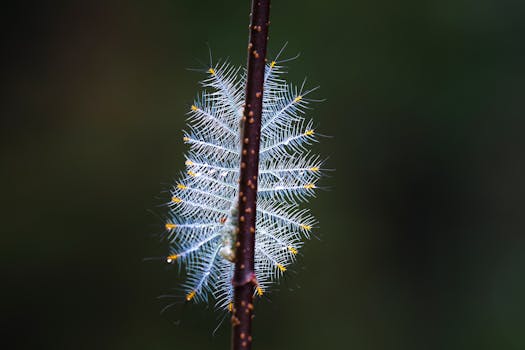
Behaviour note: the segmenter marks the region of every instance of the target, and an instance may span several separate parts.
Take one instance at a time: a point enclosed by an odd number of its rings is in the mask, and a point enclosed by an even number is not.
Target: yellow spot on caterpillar
[[[312,171],[316,172],[319,171],[319,167],[313,167],[308,170]]]
[[[311,230],[311,226],[309,225],[307,225],[301,224],[300,227],[305,230],[309,231]]]
[[[186,142],[190,141],[190,138],[188,137],[183,137],[183,141]]]
[[[197,111],[198,109],[198,107],[194,105],[192,105],[191,108],[192,111]]]
[[[295,247],[289,246],[288,245],[288,249],[292,254],[296,255],[298,253],[297,249],[293,248]]]
[[[294,102],[297,102],[301,100],[302,98],[302,96],[298,95],[300,96],[298,96],[294,98]]]
[[[172,202],[177,203],[183,202],[181,201],[183,200],[177,197],[172,197]]]
[[[261,297],[264,293],[263,289],[259,286],[257,286],[256,289],[256,291],[259,297]]]
[[[186,295],[186,299],[187,301],[191,301],[195,296],[196,295],[196,291],[192,291]]]
[[[307,136],[315,135],[313,134],[315,133],[313,129],[311,129],[306,131],[305,131],[304,135]]]
[[[211,74],[214,75],[215,75],[216,72],[215,69],[211,68],[207,71]]]
[[[285,272],[286,270],[286,269],[283,265],[279,264],[276,264],[279,269],[281,272]]]
[[[184,190],[187,189],[187,186],[186,186],[182,184],[177,184],[177,188],[180,189]]]
[[[304,188],[307,189],[311,189],[316,188],[315,184],[311,183],[304,185]]]
[[[176,228],[177,226],[176,224],[170,223],[166,223],[165,226],[166,230],[171,230]]]
[[[191,160],[186,160],[185,165],[190,166],[194,164]]]
[[[171,254],[173,255],[169,255],[166,259],[167,264],[168,263],[172,263],[174,261],[178,259],[176,258],[180,257],[176,254]]]
[[[270,68],[273,68],[275,66],[276,62],[277,61],[272,61],[270,64]]]
[[[233,311],[233,302],[230,302],[228,305],[228,311],[231,312]]]
[[[189,176],[194,177],[196,176],[196,172],[195,174],[193,171],[189,171],[187,172]]]

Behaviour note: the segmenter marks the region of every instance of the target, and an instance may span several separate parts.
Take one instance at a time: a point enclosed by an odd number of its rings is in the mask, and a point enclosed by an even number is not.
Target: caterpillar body
[[[166,259],[168,263],[181,263],[185,268],[187,278],[183,285],[186,301],[205,302],[213,299],[216,309],[230,310],[233,296],[232,280],[234,267],[237,215],[238,184],[241,144],[240,120],[242,116],[244,97],[245,72],[225,62],[213,65],[206,71],[207,77],[201,83],[204,89],[198,96],[188,112],[188,129],[184,132],[183,141],[189,145],[189,151],[185,157],[186,172],[181,177],[179,182],[172,187],[168,218],[165,226],[170,252]],[[312,100],[307,97],[315,89],[309,90],[290,84],[283,79],[284,69],[280,62],[272,61],[265,67],[258,190],[255,248],[255,272],[258,285],[254,293],[261,295],[275,282],[279,279],[295,259],[305,239],[310,237],[311,230],[317,225],[316,219],[300,204],[315,195],[316,184],[322,173],[322,160],[307,147],[317,140],[313,122],[302,117]]]

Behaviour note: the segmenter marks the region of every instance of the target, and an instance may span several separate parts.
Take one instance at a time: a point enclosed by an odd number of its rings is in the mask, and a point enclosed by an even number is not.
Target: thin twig
[[[235,270],[233,279],[234,297],[232,312],[232,350],[251,349],[252,338],[251,333],[251,323],[253,311],[253,297],[257,284],[254,267],[257,185],[262,111],[262,102],[267,42],[268,38],[270,0],[252,0],[252,5],[250,29],[250,37],[248,47],[246,97],[243,115],[242,153],[241,158],[239,186],[239,217],[236,248]]]

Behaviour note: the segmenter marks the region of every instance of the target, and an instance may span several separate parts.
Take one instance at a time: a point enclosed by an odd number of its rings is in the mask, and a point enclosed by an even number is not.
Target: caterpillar
[[[189,145],[189,151],[185,156],[186,171],[170,191],[169,212],[165,226],[165,236],[169,244],[169,253],[166,258],[167,263],[179,263],[186,271],[186,281],[182,284],[186,301],[205,302],[213,300],[216,309],[231,310],[233,294],[232,279],[234,268],[237,214],[238,183],[241,145],[241,120],[243,109],[246,72],[226,62],[213,64],[210,59],[210,65],[205,71],[206,77],[201,83],[203,90],[196,98],[188,113],[188,124],[182,140]],[[317,225],[316,219],[301,204],[314,196],[318,181],[322,174],[323,160],[309,150],[312,143],[317,142],[317,135],[313,127],[313,122],[303,116],[313,100],[308,97],[317,88],[306,90],[304,84],[296,86],[287,82],[283,77],[285,71],[278,54],[276,59],[266,64],[265,71],[259,166],[257,213],[255,239],[255,272],[258,286],[254,292],[261,297],[286,271],[289,265],[294,262],[304,240],[310,238],[311,232]]]

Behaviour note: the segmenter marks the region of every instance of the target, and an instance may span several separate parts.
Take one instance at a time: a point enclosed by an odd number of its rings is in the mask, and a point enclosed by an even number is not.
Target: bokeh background
[[[525,349],[525,159],[524,117],[525,107],[525,2],[508,0],[382,1],[324,1],[273,1],[269,49],[273,56],[288,40],[287,56],[302,55],[289,64],[290,80],[321,86],[315,97],[328,99],[311,112],[320,132],[334,137],[325,139],[316,149],[328,159],[327,166],[336,170],[322,184],[327,187],[310,206],[322,224],[317,238],[307,243],[303,255],[276,291],[257,304],[254,332],[254,349]],[[3,7],[1,26],[1,235],[2,342],[14,349],[228,349],[230,328],[227,321],[212,335],[221,317],[204,306],[178,304],[159,315],[166,302],[155,298],[172,292],[179,282],[176,271],[159,262],[141,259],[165,254],[156,237],[162,231],[165,191],[183,167],[182,127],[202,75],[186,69],[201,67],[197,60],[208,61],[208,42],[215,57],[229,57],[234,64],[245,65],[249,1],[200,1],[72,1],[20,2]]]

